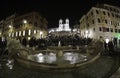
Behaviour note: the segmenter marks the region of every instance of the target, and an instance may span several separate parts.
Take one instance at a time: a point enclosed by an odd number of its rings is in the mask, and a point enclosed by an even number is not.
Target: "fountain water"
[[[61,42],[59,40],[58,45],[58,47],[61,47]]]

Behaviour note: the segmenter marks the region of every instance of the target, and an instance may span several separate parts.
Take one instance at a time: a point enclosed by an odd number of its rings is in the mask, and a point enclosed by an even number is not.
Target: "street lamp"
[[[12,33],[13,31],[13,26],[12,25],[8,25],[9,29],[9,33]]]
[[[10,26],[9,24],[9,28],[12,28],[11,24]]]
[[[27,22],[27,20],[23,20],[23,23],[26,24]]]

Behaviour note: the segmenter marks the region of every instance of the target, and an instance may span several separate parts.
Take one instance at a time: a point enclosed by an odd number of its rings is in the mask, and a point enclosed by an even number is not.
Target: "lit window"
[[[25,36],[25,29],[23,32],[23,36]]]
[[[21,36],[21,31],[19,31],[19,36]]]
[[[12,37],[14,37],[14,33],[12,33]]]
[[[18,32],[16,32],[16,36],[18,36]]]
[[[112,25],[112,21],[110,21],[110,25]]]
[[[36,34],[36,30],[34,30],[34,34]]]
[[[29,28],[28,35],[31,35],[31,30]]]
[[[9,33],[9,38],[11,35],[11,33]]]

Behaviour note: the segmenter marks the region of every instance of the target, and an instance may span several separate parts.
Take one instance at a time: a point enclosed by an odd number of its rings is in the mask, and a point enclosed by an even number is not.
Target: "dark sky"
[[[36,11],[43,15],[48,21],[48,26],[51,27],[58,27],[58,21],[60,18],[64,19],[69,18],[70,20],[70,24],[71,26],[75,24],[77,20],[78,22],[79,20],[83,14],[87,13],[91,7],[96,5],[98,3],[104,3],[113,5],[118,6],[120,6],[120,0],[53,0],[55,1],[51,0],[14,0],[16,1],[10,0],[0,0],[0,19],[6,18],[8,16],[16,12],[16,13],[20,14],[18,13],[24,13],[32,11]]]

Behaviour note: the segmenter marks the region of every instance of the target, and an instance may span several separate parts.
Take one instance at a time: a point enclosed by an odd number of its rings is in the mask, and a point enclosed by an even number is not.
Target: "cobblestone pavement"
[[[85,68],[80,70],[78,69],[75,70],[77,71],[69,72],[65,72],[67,73],[61,72],[49,72],[37,71],[24,68],[16,64],[15,64],[13,69],[11,70],[7,67],[5,65],[3,69],[0,69],[0,78],[107,78],[106,76],[109,72],[110,70],[111,72],[111,68],[113,70],[112,68],[116,67],[116,62],[117,62],[120,60],[115,58],[117,57],[105,56],[101,56],[101,57],[90,65],[86,67]],[[116,70],[115,68],[114,72]]]

